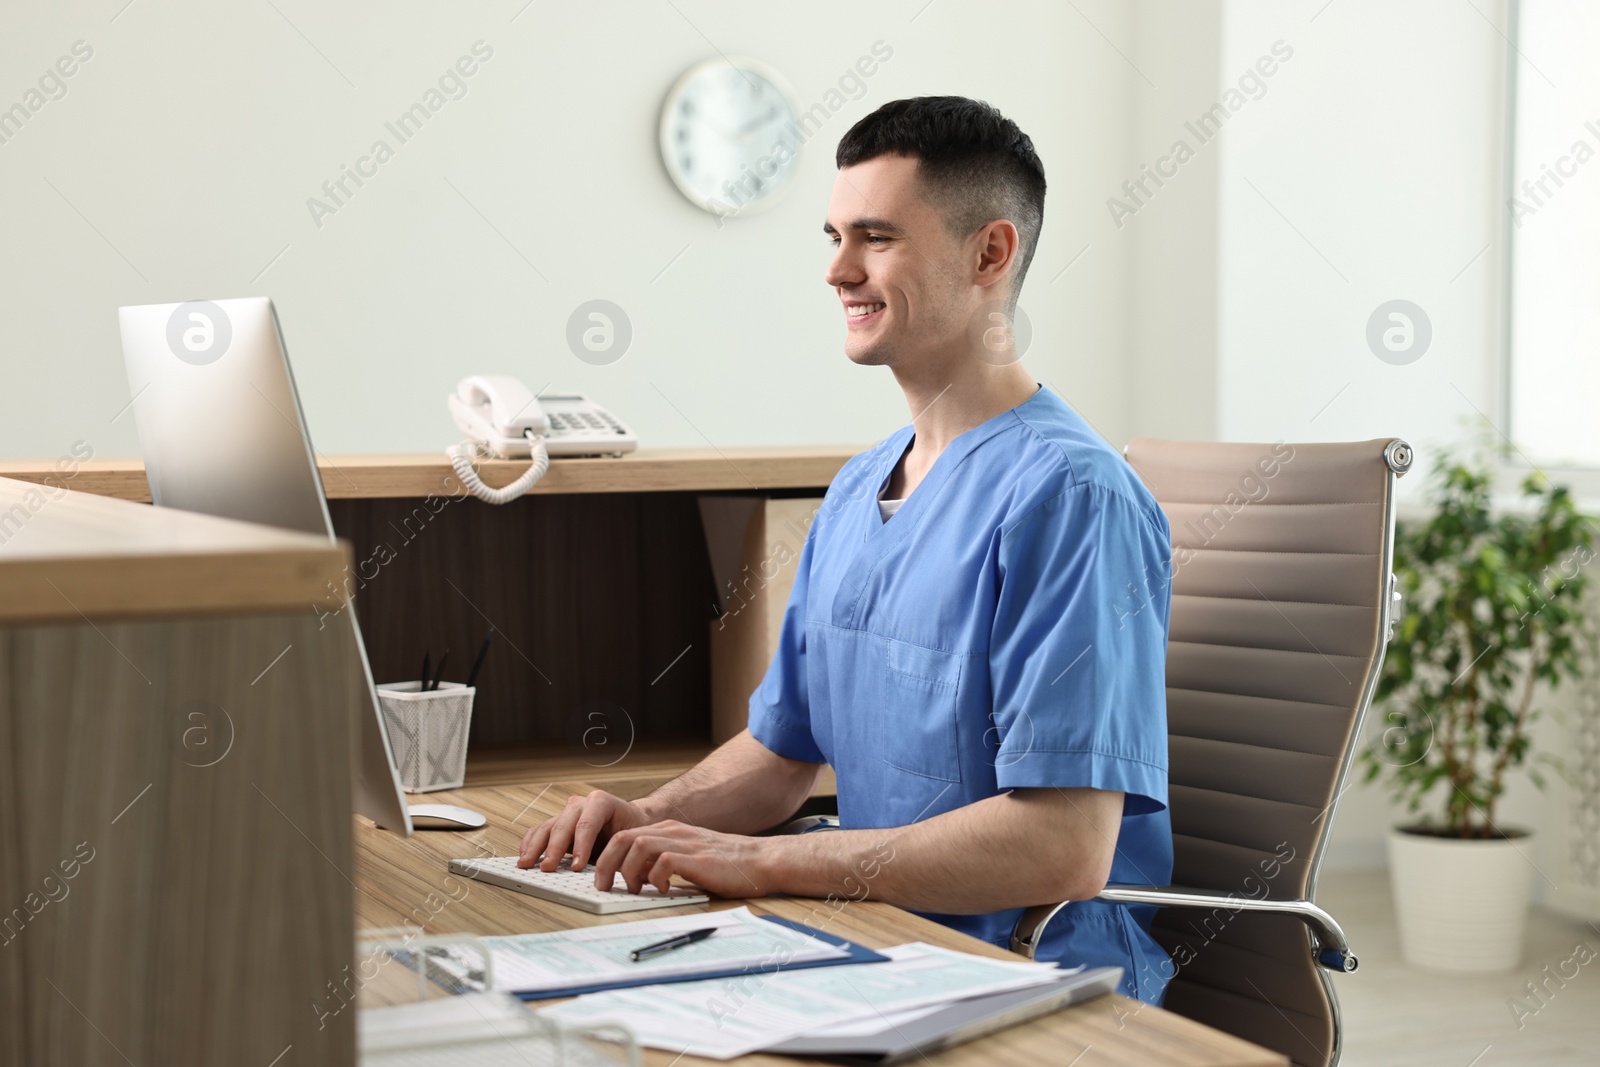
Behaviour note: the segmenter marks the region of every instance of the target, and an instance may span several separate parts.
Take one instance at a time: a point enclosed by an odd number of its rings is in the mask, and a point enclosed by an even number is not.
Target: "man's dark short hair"
[[[1041,229],[1046,185],[1044,169],[1030,139],[1016,124],[985,102],[953,96],[911,98],[888,102],[856,123],[839,141],[835,163],[841,169],[892,153],[918,158],[918,177],[929,197],[944,215],[948,231],[957,238],[966,237],[983,225],[1001,218],[1013,222],[1019,233],[1018,260],[1010,295],[1013,306],[1033,256]]]

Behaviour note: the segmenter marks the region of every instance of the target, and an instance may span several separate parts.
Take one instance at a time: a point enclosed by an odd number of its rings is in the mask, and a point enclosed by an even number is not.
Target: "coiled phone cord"
[[[463,442],[447,449],[447,455],[456,474],[466,488],[479,499],[491,504],[503,505],[521,497],[542,479],[549,467],[549,459],[543,436],[527,431],[525,435],[530,443],[532,454],[532,465],[516,479],[503,487],[493,488],[484,484],[472,464],[475,449],[471,442]]]

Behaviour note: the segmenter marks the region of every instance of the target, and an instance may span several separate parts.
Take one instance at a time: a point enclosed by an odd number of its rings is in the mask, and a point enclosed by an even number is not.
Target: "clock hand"
[[[772,118],[778,115],[778,108],[773,105],[766,113],[740,128],[737,133],[742,137],[752,132],[757,128],[767,122]]]

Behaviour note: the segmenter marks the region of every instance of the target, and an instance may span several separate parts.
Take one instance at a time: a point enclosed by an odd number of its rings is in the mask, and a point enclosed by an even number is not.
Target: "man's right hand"
[[[518,868],[530,868],[537,862],[542,871],[554,871],[568,851],[572,854],[571,870],[579,871],[602,849],[613,833],[660,821],[639,806],[600,790],[596,790],[584,796],[570,796],[562,812],[527,831],[522,840],[518,863]]]

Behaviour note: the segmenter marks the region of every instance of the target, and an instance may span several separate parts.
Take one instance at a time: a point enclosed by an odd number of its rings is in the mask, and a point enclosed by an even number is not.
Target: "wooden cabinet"
[[[354,1063],[354,1012],[321,1018],[311,1009],[345,973],[353,953],[351,729],[362,695],[348,627],[320,629],[306,606],[316,589],[343,569],[346,551],[327,540],[0,479],[0,807],[7,823],[0,833],[0,1064],[271,1063],[291,1045],[296,1065]]]
[[[643,451],[620,458],[556,459],[542,483],[522,499],[497,507],[466,496],[443,454],[321,455],[318,463],[336,532],[350,547],[348,564],[305,602],[305,610],[323,622],[353,599],[376,682],[415,680],[426,652],[434,663],[448,649],[447,679],[462,681],[489,626],[498,634],[478,681],[470,745],[477,758],[502,747],[568,754],[575,774],[588,773],[624,749],[705,750],[743,728],[748,697],[767,667],[807,527],[830,481],[857,446]],[[70,486],[131,501],[149,501],[148,486],[138,460],[101,459],[79,465]],[[41,482],[62,477],[51,464],[0,463],[0,476]],[[490,461],[480,467],[486,484],[501,486],[520,474],[524,463]]]

